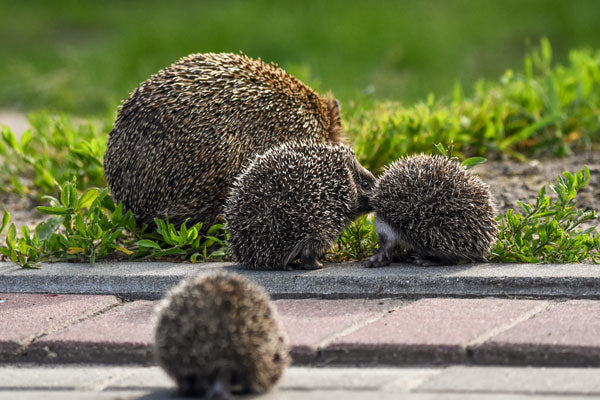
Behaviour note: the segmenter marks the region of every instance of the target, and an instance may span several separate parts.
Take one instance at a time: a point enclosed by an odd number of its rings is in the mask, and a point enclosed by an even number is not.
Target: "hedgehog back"
[[[182,282],[165,297],[160,306],[155,334],[155,346],[157,359],[169,375],[180,383],[190,379],[211,383],[215,378],[228,379],[225,383],[233,392],[265,392],[278,381],[289,361],[289,354],[287,338],[273,306],[264,290],[241,276],[234,274],[216,274],[211,276],[195,277]]]
[[[350,220],[349,216],[357,206],[358,196],[349,166],[355,156],[352,150],[345,146],[315,144],[311,145],[283,145],[255,158],[234,183],[225,208],[225,213],[230,235],[230,247],[235,260],[250,268],[261,269],[282,269],[308,242],[321,247],[321,253],[327,251]]]
[[[277,66],[241,55],[208,53],[190,55],[162,70],[140,85],[121,106],[114,128],[109,137],[104,166],[108,184],[114,197],[134,212],[139,221],[149,223],[155,218],[168,216],[176,225],[189,216],[195,222],[213,223],[220,212],[230,185],[245,163],[255,155],[286,141],[307,141],[324,142],[329,140],[330,116],[327,100]]]
[[[391,164],[380,178],[372,199],[373,206],[380,217],[394,227],[400,235],[402,241],[425,253],[431,250],[444,254],[455,254],[458,249],[465,257],[481,255],[488,252],[496,234],[495,209],[491,195],[486,184],[457,163],[438,156],[417,155],[403,158]]]

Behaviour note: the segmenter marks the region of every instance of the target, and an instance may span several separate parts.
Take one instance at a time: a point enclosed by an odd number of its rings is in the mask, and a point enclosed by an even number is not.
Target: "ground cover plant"
[[[426,101],[407,108],[393,102],[379,102],[347,110],[345,126],[361,162],[375,173],[405,153],[440,151],[448,157],[469,158],[464,166],[469,167],[487,158],[563,155],[583,149],[597,149],[600,136],[600,51],[575,50],[570,53],[568,65],[552,65],[552,50],[548,41],[542,40],[540,47],[525,55],[523,70],[507,70],[500,81],[479,81],[469,97],[458,85],[451,100],[437,100],[432,94]],[[158,258],[165,257],[195,261],[212,260],[227,257],[226,234],[222,225],[210,226],[204,234],[201,225],[175,227],[167,221],[156,220],[154,226],[138,227],[132,215],[113,202],[106,189],[102,169],[102,160],[112,117],[102,121],[81,121],[37,113],[30,116],[31,129],[18,138],[6,127],[2,127],[0,146],[0,191],[7,195],[28,196],[43,204],[37,210],[48,215],[49,219],[31,230],[23,226],[20,233],[5,212],[2,227],[7,239],[0,249],[3,256],[23,266],[32,267],[42,261],[73,260],[94,262],[98,259],[109,257]],[[595,213],[577,208],[575,196],[589,181],[589,171],[585,169],[574,174],[566,173],[550,188],[558,198],[554,201],[541,190],[536,205],[518,204],[523,213],[511,211],[499,217],[501,232],[492,256],[495,261],[558,262],[598,261],[599,235],[595,230],[578,231],[579,224],[595,220]],[[354,222],[341,236],[327,258],[333,260],[364,259],[375,252],[376,238],[371,217],[365,216]]]

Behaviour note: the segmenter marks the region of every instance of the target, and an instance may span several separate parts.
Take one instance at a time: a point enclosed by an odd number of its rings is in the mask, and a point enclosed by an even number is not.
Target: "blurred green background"
[[[244,52],[248,55],[277,63],[320,91],[332,90],[343,104],[358,99],[393,99],[408,103],[423,99],[431,91],[442,97],[451,95],[453,84],[458,81],[468,90],[478,78],[497,79],[506,68],[521,68],[524,53],[544,36],[551,40],[555,62],[563,62],[570,49],[582,47],[600,48],[600,0],[399,0],[360,1],[356,0],[290,1],[164,1],[160,0],[132,1],[0,0],[0,106],[25,110],[41,108],[81,115],[99,115],[116,112],[117,105],[142,81],[179,58],[193,52]]]

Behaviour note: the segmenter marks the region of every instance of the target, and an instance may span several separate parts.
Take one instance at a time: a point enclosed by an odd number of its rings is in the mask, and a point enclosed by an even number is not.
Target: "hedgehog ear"
[[[333,98],[333,103],[335,107],[337,110],[341,110],[341,106],[339,102],[336,98]]]

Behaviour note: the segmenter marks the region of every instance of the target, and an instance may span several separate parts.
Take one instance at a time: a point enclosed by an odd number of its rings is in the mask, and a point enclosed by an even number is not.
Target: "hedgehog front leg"
[[[318,261],[319,256],[321,255],[319,251],[312,246],[308,245],[302,251],[300,258],[300,264],[298,269],[311,270],[319,269],[323,268],[323,264]]]
[[[378,243],[379,249],[377,253],[369,258],[365,263],[365,267],[369,268],[376,267],[381,267],[389,265],[391,261],[393,252],[395,246],[393,241],[387,239],[386,235],[378,235]]]
[[[397,235],[390,225],[388,224],[376,215],[375,222],[375,228],[378,239],[378,247],[379,249],[377,253],[369,258],[364,264],[366,268],[381,267],[389,265],[392,259],[397,242]]]

